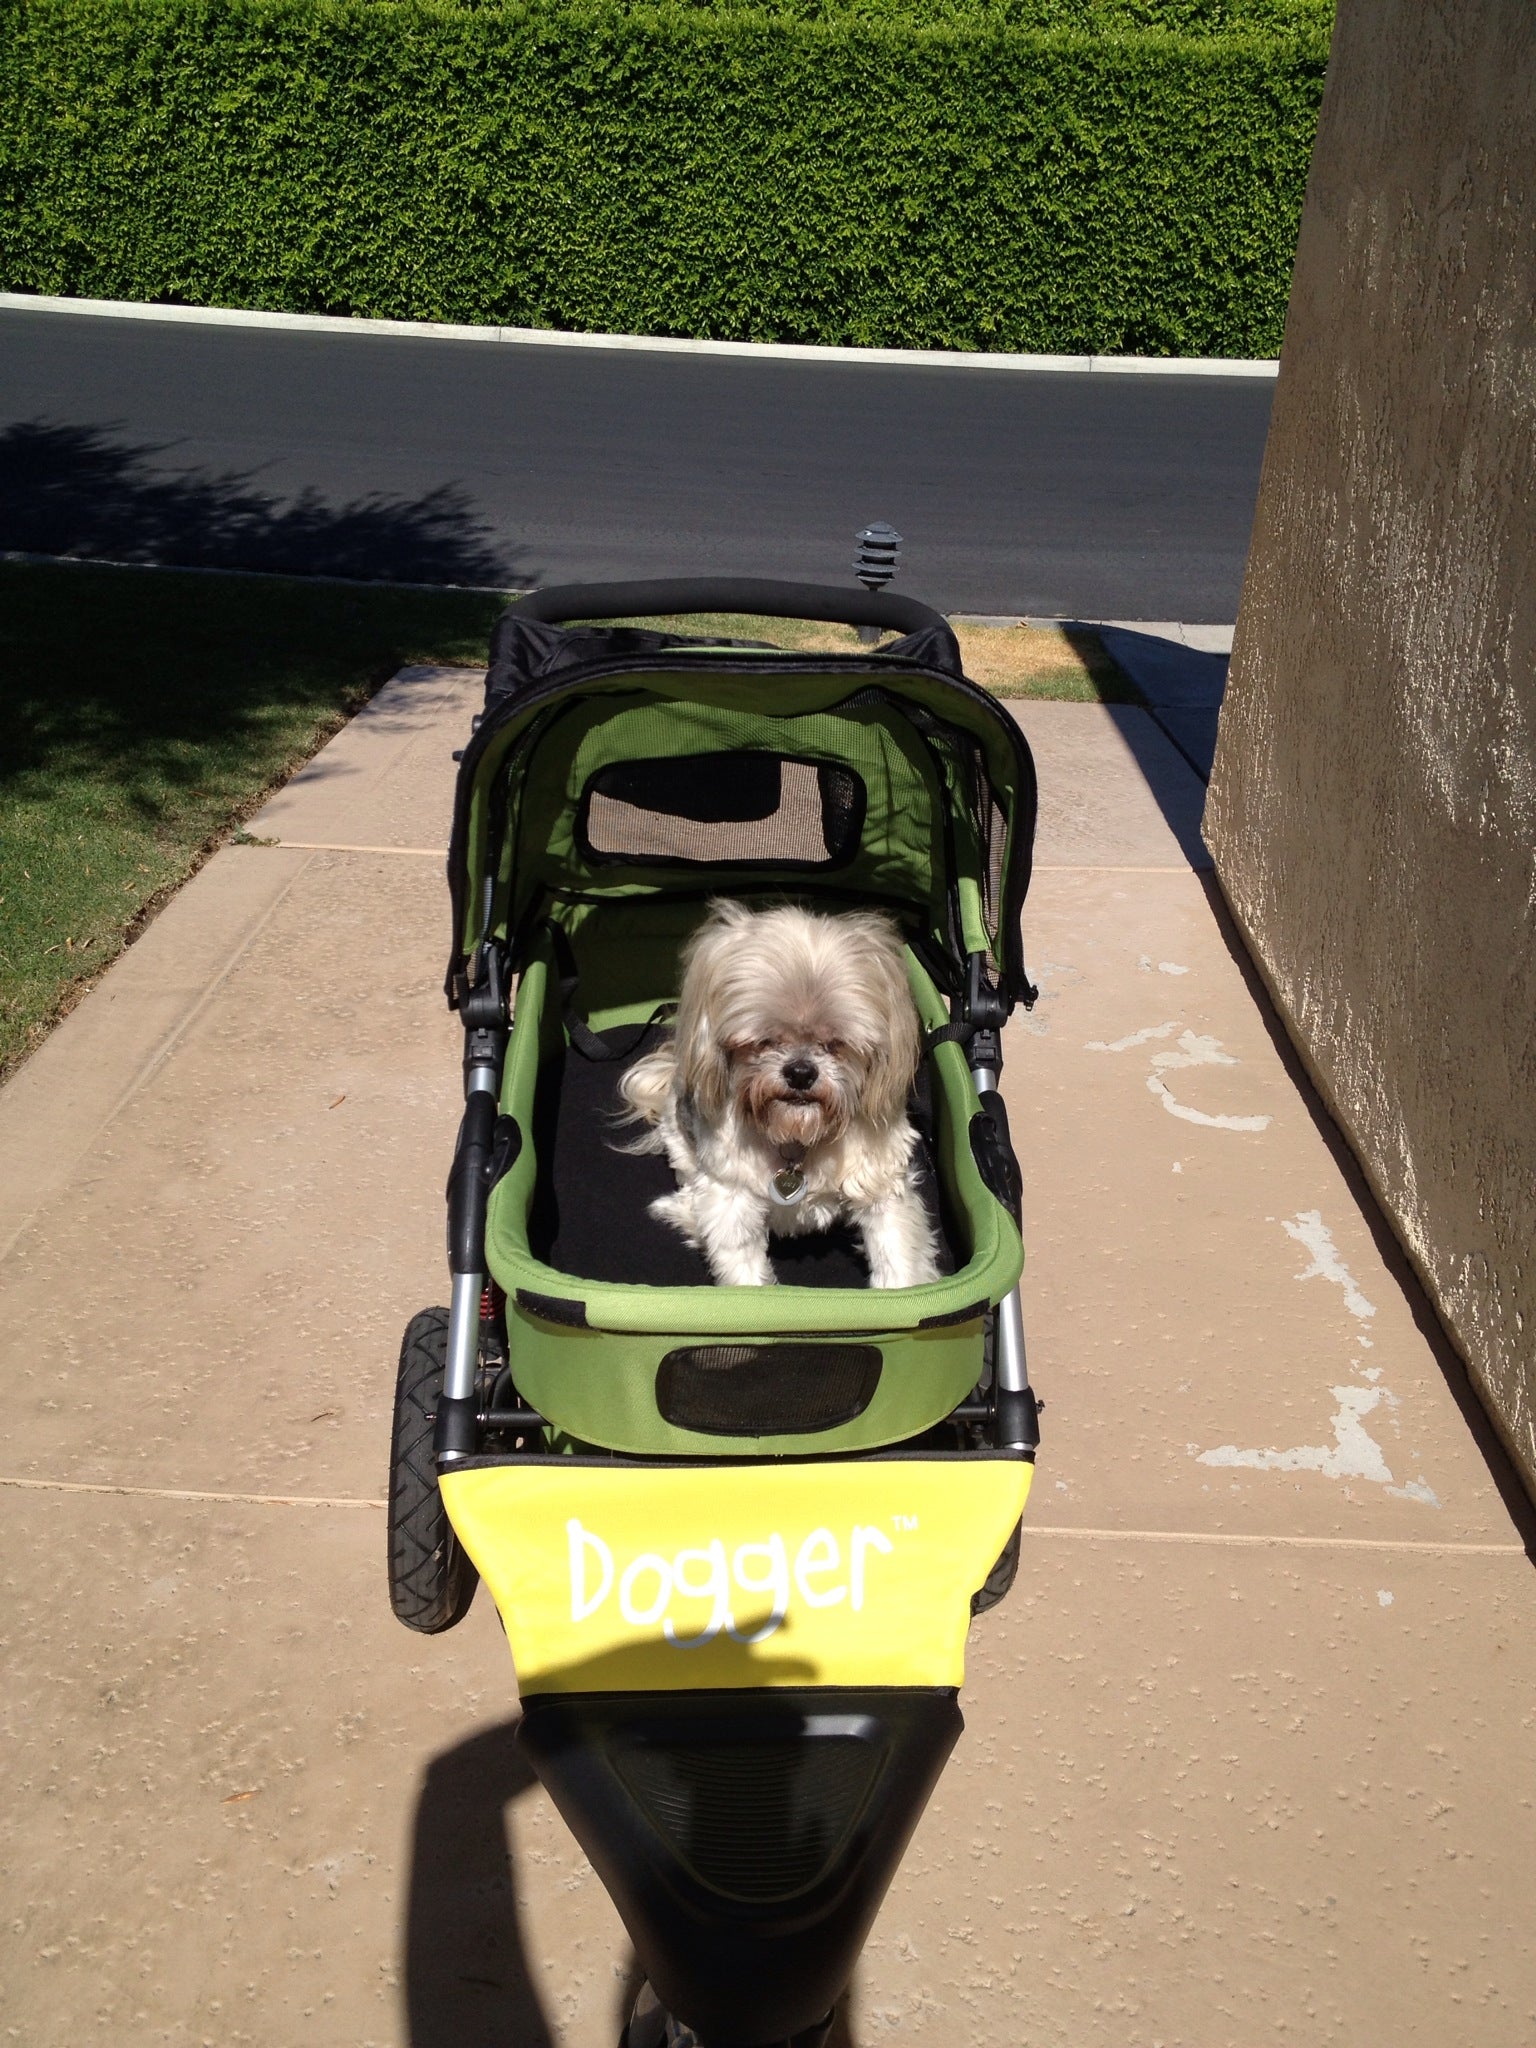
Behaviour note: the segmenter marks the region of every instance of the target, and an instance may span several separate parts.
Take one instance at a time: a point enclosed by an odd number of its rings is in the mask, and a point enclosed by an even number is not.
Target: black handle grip
[[[915,599],[898,595],[760,578],[677,578],[615,583],[574,584],[547,587],[513,602],[514,612],[548,623],[704,612],[758,615],[875,627],[907,633],[934,628],[949,636],[952,630],[942,614]]]

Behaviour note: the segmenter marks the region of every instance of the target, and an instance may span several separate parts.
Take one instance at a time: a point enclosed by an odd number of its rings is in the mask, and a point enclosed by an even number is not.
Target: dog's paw
[[[909,1288],[927,1284],[941,1277],[936,1262],[929,1260],[908,1265],[898,1262],[871,1262],[871,1287],[877,1289]]]
[[[726,1286],[774,1286],[778,1284],[777,1275],[766,1255],[760,1260],[747,1253],[724,1256],[717,1253],[709,1255],[710,1269],[716,1284]]]
[[[648,1212],[653,1219],[677,1231],[692,1248],[699,1249],[696,1220],[693,1204],[683,1192],[679,1191],[655,1198],[648,1206]]]

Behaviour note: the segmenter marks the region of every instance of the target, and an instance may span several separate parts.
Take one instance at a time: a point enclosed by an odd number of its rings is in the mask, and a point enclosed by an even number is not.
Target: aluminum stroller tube
[[[476,1418],[479,1407],[478,1378],[481,1300],[484,1275],[477,1272],[452,1273],[446,1360],[434,1434],[434,1457],[439,1470],[449,1469],[474,1455],[477,1447]]]
[[[447,1244],[451,1286],[447,1354],[434,1434],[435,1456],[440,1467],[462,1462],[476,1452],[481,1297],[485,1276],[485,1225],[488,1193],[495,1154],[498,1102],[496,1065],[475,1057],[468,1066],[467,1100],[447,1189]]]
[[[475,1395],[478,1363],[481,1298],[484,1280],[480,1273],[456,1273],[451,1276],[451,1290],[447,1357],[444,1380],[444,1394],[451,1400],[463,1400]]]
[[[997,1395],[998,1447],[1033,1452],[1038,1443],[1036,1404],[1030,1386],[1020,1293],[1017,1284],[997,1306],[995,1328],[995,1368]],[[979,1096],[998,1093],[1000,1075],[997,1068],[977,1065],[971,1072]]]
[[[1011,1393],[1027,1393],[1030,1386],[1019,1288],[1016,1284],[997,1306],[997,1352],[996,1359],[997,1381],[1000,1388]]]
[[[997,1306],[995,1313],[994,1390],[993,1434],[996,1447],[1032,1460],[1039,1443],[1038,1406],[1029,1382],[1019,1288],[1015,1285]]]

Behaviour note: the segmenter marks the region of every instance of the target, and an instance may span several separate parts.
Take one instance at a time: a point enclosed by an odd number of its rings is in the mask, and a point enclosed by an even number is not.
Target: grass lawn
[[[0,562],[0,1078],[13,1068],[204,858],[404,662],[483,663],[491,625],[506,600],[497,594],[340,586],[295,579],[120,569],[97,565]],[[1003,696],[1139,701],[1093,635],[1073,628],[959,628],[968,674]],[[854,631],[767,619],[648,621],[800,648],[859,648]]]
[[[491,624],[506,600],[490,594],[352,588],[286,579],[0,562],[0,1076],[13,1067],[214,846],[405,661],[483,662]]]

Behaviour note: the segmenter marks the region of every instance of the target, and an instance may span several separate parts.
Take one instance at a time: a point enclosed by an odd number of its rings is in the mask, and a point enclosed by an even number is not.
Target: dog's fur
[[[672,1037],[628,1068],[619,1086],[634,1118],[650,1126],[633,1149],[665,1153],[679,1182],[676,1192],[653,1201],[650,1211],[702,1251],[717,1284],[773,1285],[768,1236],[816,1233],[847,1217],[862,1236],[873,1287],[906,1287],[937,1278],[936,1236],[914,1181],[915,1134],[905,1108],[920,1053],[920,1024],[908,985],[902,941],[893,920],[878,913],[816,914],[788,907],[755,912],[738,903],[718,900],[688,945]],[[768,1191],[775,1175],[797,1160],[805,1177],[805,1193],[793,1207],[774,1204]]]

